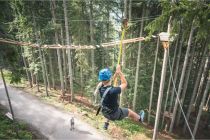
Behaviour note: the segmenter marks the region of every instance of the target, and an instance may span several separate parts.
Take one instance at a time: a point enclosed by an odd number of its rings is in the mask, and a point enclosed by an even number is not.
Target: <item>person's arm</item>
[[[111,82],[114,82],[118,75],[116,72],[115,72],[112,79],[111,78]]]
[[[99,89],[102,85],[102,82],[100,82],[97,86],[94,92],[94,96],[97,96],[97,94],[99,90]]]
[[[118,65],[116,70],[116,74],[118,74],[120,78],[121,82],[120,88],[122,89],[120,90],[124,90],[127,86],[127,80],[126,80],[124,75],[121,71],[121,69],[120,65]]]
[[[127,80],[126,80],[124,75],[121,71],[120,73],[117,74],[120,76],[121,82],[121,86],[120,84],[121,90],[124,90],[127,86]]]

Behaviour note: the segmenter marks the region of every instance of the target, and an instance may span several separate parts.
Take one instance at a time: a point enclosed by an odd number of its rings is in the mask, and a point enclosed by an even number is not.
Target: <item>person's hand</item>
[[[119,65],[118,64],[116,68],[116,72],[118,75],[121,71],[121,66]]]

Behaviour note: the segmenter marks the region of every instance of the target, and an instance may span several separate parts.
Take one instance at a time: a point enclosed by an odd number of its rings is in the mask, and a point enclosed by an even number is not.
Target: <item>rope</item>
[[[119,48],[118,58],[117,63],[117,65],[119,65],[121,60],[122,52],[123,41],[127,27],[127,22],[128,22],[126,18],[123,22],[123,28],[122,32],[121,37]],[[117,79],[117,76],[114,80],[114,86],[117,86],[118,77]]]
[[[193,140],[195,140],[194,136],[190,127],[187,119],[182,107],[180,100],[179,101],[177,90],[175,85],[174,80],[172,73],[172,68],[170,60],[169,50],[168,52],[169,66],[170,71],[171,75],[171,79],[172,79],[173,86],[175,90],[174,90],[176,94],[176,98],[178,102],[182,113],[187,126],[189,130],[191,136]]]
[[[118,62],[117,64],[119,65],[120,63],[121,58],[122,54],[122,46],[123,42],[122,44],[124,38],[126,29],[124,28],[122,32],[122,34],[119,48]]]

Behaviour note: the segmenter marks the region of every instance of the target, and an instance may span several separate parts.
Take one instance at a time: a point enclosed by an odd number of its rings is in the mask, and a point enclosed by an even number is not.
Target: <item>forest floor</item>
[[[49,92],[50,96],[48,98],[46,95],[44,91],[44,87],[40,87],[41,91],[42,92],[37,92],[37,88],[35,87],[31,88],[27,86],[26,82],[21,82],[23,83],[15,84],[10,84],[10,86],[12,86],[11,90],[16,90],[22,93],[18,96],[30,96],[29,100],[39,102],[39,100],[41,100],[40,104],[46,103],[50,105],[49,108],[55,108],[57,112],[53,113],[46,112],[50,109],[47,109],[46,111],[44,107],[39,110],[38,109],[33,107],[29,112],[25,111],[22,111],[23,114],[29,114],[35,111],[40,112],[41,109],[43,111],[42,115],[47,114],[47,118],[44,119],[50,121],[51,125],[51,126],[55,126],[59,123],[53,124],[51,123],[56,121],[52,119],[57,119],[51,117],[51,114],[54,114],[60,111],[63,113],[68,113],[69,117],[63,118],[65,115],[59,117],[66,126],[67,131],[69,131],[69,126],[67,126],[69,122],[70,117],[73,116],[76,118],[85,122],[96,128],[98,130],[93,130],[104,134],[107,138],[111,137],[111,139],[116,140],[114,139],[127,140],[134,140],[151,139],[152,137],[153,132],[152,128],[142,124],[137,124],[128,119],[124,119],[123,121],[119,121],[111,122],[111,123],[108,130],[106,131],[103,130],[104,118],[100,115],[96,117],[95,115],[96,111],[88,99],[80,96],[76,96],[76,102],[72,103],[68,103],[70,102],[66,100],[61,100],[59,91],[57,90],[50,90]],[[158,138],[162,140],[167,140],[179,138],[177,136],[173,136],[173,137],[163,133],[159,133]],[[76,126],[80,127],[81,130],[84,126],[82,125],[76,121]],[[39,98],[35,98],[27,94],[31,94],[35,96]],[[32,125],[36,125],[36,123],[42,123],[34,121]],[[41,130],[42,134],[47,132],[45,130]],[[102,136],[98,135],[101,140]],[[87,132],[88,134],[87,130],[82,132]],[[49,119],[49,115],[50,113],[50,117]],[[95,133],[93,132],[91,131],[91,133]],[[21,92],[24,91],[26,92]],[[54,116],[57,117],[59,116]]]

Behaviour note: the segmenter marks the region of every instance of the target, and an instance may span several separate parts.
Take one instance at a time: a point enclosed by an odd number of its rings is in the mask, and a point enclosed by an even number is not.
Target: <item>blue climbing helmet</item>
[[[99,80],[102,81],[106,81],[111,79],[112,73],[109,68],[105,68],[101,70],[100,69],[99,76]]]

